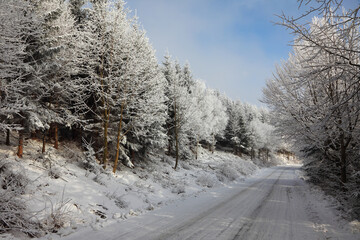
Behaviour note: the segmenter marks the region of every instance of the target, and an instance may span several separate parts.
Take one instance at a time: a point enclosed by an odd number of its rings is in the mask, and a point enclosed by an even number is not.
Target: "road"
[[[260,174],[254,176],[243,182],[235,184],[231,188],[213,190],[198,196],[179,201],[149,213],[109,226],[97,231],[80,232],[70,235],[70,239],[114,239],[204,239],[208,240],[213,239],[242,239],[273,240],[292,239],[296,240],[317,239],[360,239],[360,234],[351,234],[342,220],[339,220],[330,204],[319,194],[314,193],[304,181],[298,177],[299,166],[281,166],[263,170]]]

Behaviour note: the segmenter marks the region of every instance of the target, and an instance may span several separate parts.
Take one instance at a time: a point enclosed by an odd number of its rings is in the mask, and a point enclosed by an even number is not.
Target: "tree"
[[[275,137],[276,136],[274,132],[275,131],[275,127],[274,126],[267,123],[262,122],[260,119],[256,118],[250,122],[249,129],[249,136],[251,140],[253,150],[254,149],[258,149],[259,154],[259,158],[260,158],[261,152],[265,152],[265,159],[264,159],[267,163],[269,160],[269,155],[270,151],[274,151],[278,145],[280,140]]]
[[[89,99],[87,102],[90,112],[94,114],[93,118],[98,122],[100,119],[101,128],[95,121],[95,127],[99,128],[102,132],[103,144],[103,153],[102,162],[105,169],[108,159],[108,135],[111,112],[115,106],[118,98],[118,83],[122,70],[123,60],[128,57],[124,51],[128,43],[126,36],[126,30],[128,26],[126,18],[126,14],[123,10],[124,3],[121,1],[112,2],[104,1],[92,1],[92,8],[88,10],[88,18],[82,32],[84,44],[81,53],[82,61],[87,63],[82,65],[87,75],[87,84]]]
[[[6,145],[10,145],[10,130],[21,130],[21,127],[14,120],[14,118],[18,117],[23,107],[23,90],[26,86],[23,81],[27,73],[29,66],[25,61],[26,57],[26,49],[28,45],[26,39],[26,32],[28,31],[28,27],[32,24],[34,16],[30,13],[26,15],[25,11],[31,7],[28,3],[18,0],[12,0],[8,1],[2,0],[0,3],[0,79],[0,114],[1,116],[0,131],[7,131]]]
[[[126,165],[130,166],[132,164],[124,150],[126,144],[132,154],[142,152],[143,155],[148,151],[158,149],[162,149],[165,145],[166,134],[164,128],[166,117],[166,110],[164,90],[165,90],[165,80],[159,68],[154,51],[149,43],[144,31],[140,29],[136,19],[134,19],[129,30],[130,47],[126,50],[129,54],[127,66],[127,71],[122,74],[119,80],[120,97],[117,105],[121,107],[117,111],[119,119],[118,122],[118,130],[116,144],[116,152],[113,170],[115,173],[120,151]],[[126,139],[121,146],[121,141]]]
[[[42,120],[45,127],[43,130],[45,140],[45,134],[51,126],[54,132],[54,147],[58,149],[58,125],[61,124],[69,127],[81,121],[78,115],[72,110],[73,105],[77,98],[77,85],[72,78],[76,71],[78,47],[76,43],[79,42],[77,29],[75,27],[75,22],[71,13],[69,4],[63,1],[51,0],[40,1],[37,7],[36,12],[43,21],[42,28],[43,29],[40,41],[40,46],[37,51],[39,57],[37,66],[41,74],[38,78],[41,82],[39,83],[41,87],[38,93],[40,104],[45,110],[38,114],[38,118]],[[43,149],[46,149],[44,144]]]
[[[85,3],[85,0],[69,0],[70,7],[72,15],[74,16],[75,22],[76,25],[80,25],[83,24],[86,19],[87,16],[86,11],[83,7]]]
[[[229,100],[227,104],[227,114],[229,119],[226,126],[225,137],[228,139],[229,143],[232,147],[235,154],[247,153],[250,146],[249,131],[249,124],[251,121],[253,113],[249,105],[244,104],[239,101],[235,101]]]
[[[94,121],[89,127],[101,131],[103,156],[102,163],[105,169],[110,158],[114,159],[113,172],[117,169],[119,159],[123,159],[124,164],[130,167],[134,166],[130,160],[129,156],[140,152],[144,153],[155,146],[161,147],[164,142],[164,131],[163,127],[166,115],[164,101],[165,100],[163,91],[165,82],[157,63],[154,52],[149,43],[144,31],[140,29],[136,18],[128,18],[128,12],[123,1],[92,1],[92,8],[87,10],[88,17],[81,31],[84,41],[81,57],[83,61],[82,70],[85,74],[88,97],[86,101],[91,117]]]
[[[167,54],[163,63],[163,73],[167,81],[167,87],[165,93],[167,99],[168,112],[167,131],[169,139],[168,152],[170,155],[174,146],[175,148],[175,154],[176,162],[174,168],[175,170],[178,165],[180,154],[187,155],[189,139],[188,134],[191,129],[191,125],[194,111],[194,98],[191,97],[188,89],[190,88],[184,80],[183,72],[179,63],[171,61],[171,57]]]
[[[348,56],[356,61],[355,56],[358,46],[357,41],[358,31],[350,31],[344,36],[337,30],[340,26],[349,24],[344,19],[328,18],[314,18],[311,27],[311,38],[304,39],[302,35],[295,43],[299,43],[294,48],[294,54],[290,55],[289,59],[282,67],[278,67],[275,79],[267,83],[267,87],[264,91],[265,100],[281,118],[284,131],[288,136],[296,137],[307,149],[316,149],[324,154],[328,160],[334,159],[339,169],[341,182],[347,183],[347,168],[349,164],[348,157],[350,153],[355,153],[358,145],[359,123],[359,84],[357,67],[350,63],[343,56],[343,49],[351,49]],[[313,44],[314,41],[323,43],[326,48]],[[327,50],[331,48],[331,53]]]

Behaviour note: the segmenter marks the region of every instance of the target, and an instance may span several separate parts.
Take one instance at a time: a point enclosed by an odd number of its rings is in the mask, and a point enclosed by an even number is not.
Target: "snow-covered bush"
[[[358,219],[360,219],[360,171],[357,171],[352,174],[350,178],[351,183],[349,184],[348,185],[349,190],[351,193],[349,197],[349,202],[351,206],[350,213]]]
[[[182,163],[181,161],[181,167],[186,170],[191,170],[191,168],[189,164],[183,161]]]
[[[48,170],[48,175],[52,178],[57,179],[61,177],[62,173],[60,168],[57,167],[53,167]]]
[[[48,233],[53,233],[57,232],[60,228],[64,227],[69,224],[71,220],[70,209],[70,200],[64,200],[64,191],[62,197],[61,201],[54,203],[50,201],[50,205],[46,205],[44,210],[45,214],[45,218],[41,221],[41,225],[42,229]]]
[[[212,177],[211,175],[207,174],[203,174],[199,176],[196,181],[199,185],[204,186],[210,188],[214,187],[216,184],[217,180]]]
[[[15,191],[20,194],[24,194],[26,186],[29,182],[24,173],[25,172],[22,166],[13,160],[5,159],[1,159],[0,162],[0,185],[2,189],[6,190]]]
[[[219,166],[218,178],[220,181],[224,181],[224,177],[229,180],[232,181],[239,177],[239,173],[233,167],[228,164],[224,163]]]
[[[11,160],[7,159],[0,159],[0,234],[12,231],[20,231],[32,237],[39,236],[41,232],[38,224],[33,221],[32,220],[31,216],[28,212],[26,206],[25,201],[22,197],[26,190],[26,186],[29,181],[23,174],[25,172],[21,165],[14,161],[14,159]]]
[[[83,168],[90,172],[92,172],[97,175],[98,175],[103,172],[103,168],[97,163],[96,157],[95,155],[96,153],[92,146],[92,141],[86,141],[83,137],[82,142],[83,140],[84,156],[81,162]]]
[[[178,184],[180,185],[176,185],[172,188],[171,192],[175,194],[178,194],[185,193],[185,187],[186,186],[182,185]]]

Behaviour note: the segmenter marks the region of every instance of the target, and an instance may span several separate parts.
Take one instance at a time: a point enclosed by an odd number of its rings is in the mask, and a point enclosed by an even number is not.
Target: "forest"
[[[119,158],[131,167],[130,158],[141,157],[151,150],[164,151],[178,160],[196,157],[196,147],[200,142],[213,149],[217,143],[222,146],[230,148],[236,153],[253,154],[260,149],[260,154],[268,155],[269,151],[276,149],[271,140],[273,129],[268,110],[230,99],[218,91],[207,88],[204,82],[194,79],[188,63],[182,66],[168,54],[164,58],[163,63],[159,65],[145,32],[137,21],[136,16],[131,16],[123,1],[68,1],[46,0],[42,1],[1,1],[2,30],[1,55],[1,130],[6,133],[6,144],[10,145],[9,138],[11,131],[19,132],[17,156],[21,158],[25,150],[23,146],[24,138],[39,138],[43,140],[42,153],[46,151],[46,143],[50,138],[57,150],[60,139],[92,142],[98,158],[104,168],[111,164],[115,173]],[[88,9],[84,4],[90,4]]]
[[[59,149],[64,142],[72,142],[81,146],[87,158],[86,168],[90,168],[100,164],[103,169],[111,168],[113,174],[120,169],[119,165],[134,168],[139,161],[147,161],[149,154],[159,153],[174,157],[175,161],[173,167],[176,171],[180,161],[192,160],[196,161],[201,146],[213,152],[215,148],[234,153],[239,156],[245,155],[269,165],[273,159],[274,154],[285,149],[274,133],[275,128],[271,122],[271,113],[265,108],[261,108],[229,98],[217,90],[207,88],[204,82],[196,79],[192,75],[189,62],[182,65],[167,54],[159,65],[145,31],[123,1],[93,0],[89,1],[79,0],[62,1],[56,0],[0,0],[0,20],[1,26],[0,53],[0,120],[0,129],[3,133],[5,145],[17,144],[16,152],[17,160],[32,154],[28,151],[26,142],[33,140],[42,141],[41,153],[45,156],[50,148]],[[17,183],[5,157],[2,157],[0,171],[3,176],[0,183],[5,197],[0,197],[5,210],[20,207],[10,204],[12,200],[22,194],[22,189],[16,189],[23,183]],[[17,212],[3,215],[0,224],[0,234],[25,224],[13,219],[20,218]],[[16,143],[10,140],[15,137]]]
[[[305,13],[299,18],[282,15],[280,24],[294,33],[293,49],[288,58],[277,65],[273,77],[268,80],[263,90],[263,101],[269,108],[256,106],[236,100],[232,100],[219,90],[208,88],[204,82],[193,77],[189,63],[182,64],[168,53],[159,61],[142,25],[122,0],[0,0],[0,127],[2,147],[16,146],[15,159],[19,162],[33,154],[28,147],[30,141],[41,142],[40,154],[46,156],[69,143],[79,146],[85,159],[82,166],[89,172],[101,171],[121,175],[124,168],[134,169],[147,162],[152,163],[149,159],[154,155],[173,158],[172,171],[179,171],[181,163],[196,163],[202,150],[227,152],[245,158],[261,167],[275,165],[279,155],[292,159],[301,159],[304,164],[303,168],[312,184],[319,186],[327,193],[335,196],[344,205],[344,211],[358,218],[360,214],[360,136],[359,25],[358,8],[345,11],[337,1],[318,1],[318,6]],[[17,201],[24,193],[24,179],[14,171],[8,155],[2,153],[0,160],[0,234],[18,229],[35,238],[39,231],[32,232],[25,229],[36,229],[21,211],[26,208],[22,200]],[[300,21],[315,12],[319,13],[308,25]],[[49,176],[57,178],[50,162],[41,167],[49,168]],[[55,224],[44,232],[50,232],[62,227]]]

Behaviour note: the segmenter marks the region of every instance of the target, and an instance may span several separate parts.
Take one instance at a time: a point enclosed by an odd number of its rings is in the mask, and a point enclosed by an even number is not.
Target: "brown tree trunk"
[[[58,149],[58,124],[56,123],[54,123],[54,141],[55,139],[54,148],[57,149]]]
[[[10,146],[10,129],[7,129],[6,134],[6,145],[9,146]]]
[[[46,131],[43,131],[43,136],[42,140],[43,144],[42,149],[42,153],[45,153],[46,147]]]
[[[36,131],[34,131],[29,134],[32,136],[30,136],[32,140],[35,140],[37,136]]]
[[[23,138],[24,138],[23,134],[23,130],[20,130],[19,132],[19,136],[18,147],[17,156],[20,158],[22,158],[23,154]]]
[[[132,149],[130,149],[131,153],[131,159],[132,163],[134,163],[135,157],[135,151]]]

